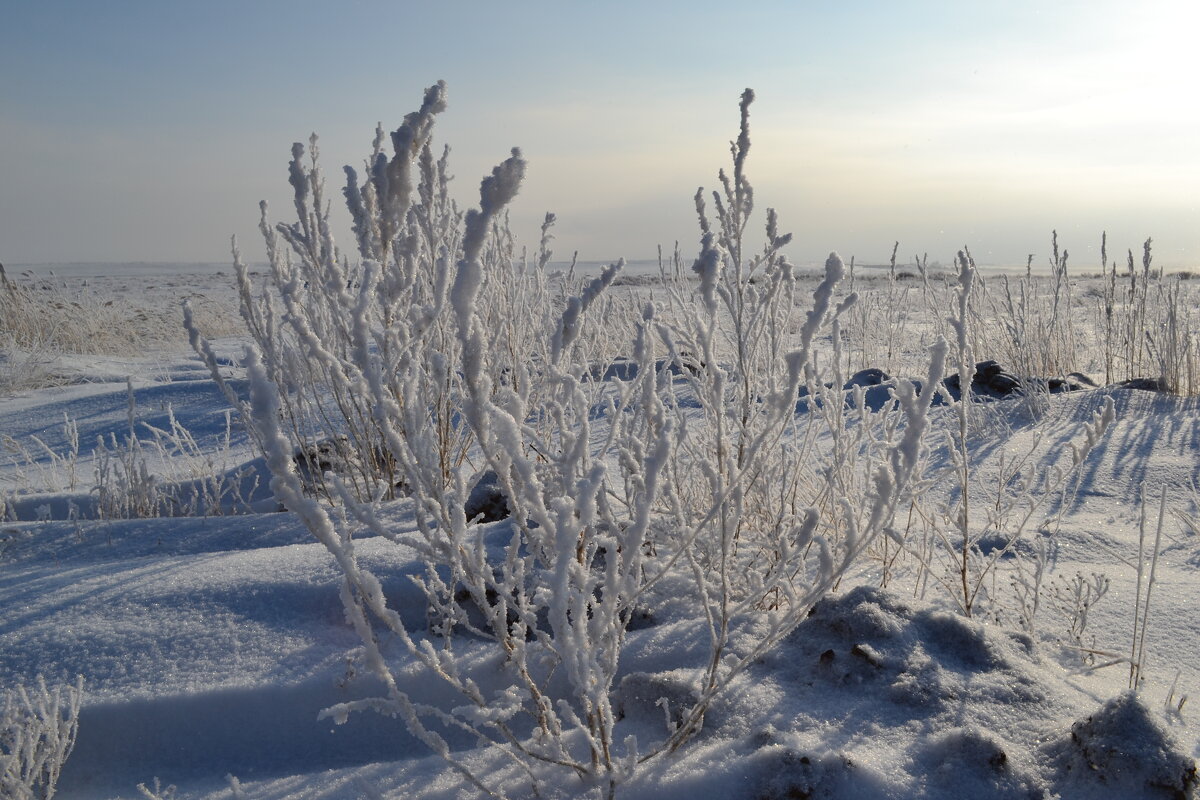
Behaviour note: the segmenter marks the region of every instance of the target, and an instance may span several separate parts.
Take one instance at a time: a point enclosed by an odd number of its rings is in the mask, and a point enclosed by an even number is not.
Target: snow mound
[[[1058,769],[1064,787],[1063,796],[1098,797],[1190,798],[1196,796],[1198,783],[1196,762],[1180,753],[1179,745],[1134,692],[1130,691],[1109,700],[1095,713],[1074,723],[1068,736],[1047,746],[1047,754]]]
[[[948,796],[1012,798],[1041,798],[1046,796],[1036,776],[1021,767],[1016,767],[1010,762],[1006,746],[995,735],[974,726],[951,729],[932,738],[919,752],[921,759],[932,767],[926,776],[927,786],[938,793]]]
[[[888,797],[886,777],[871,769],[862,767],[844,755],[836,753],[808,756],[786,746],[761,750],[752,757],[753,769],[766,776],[755,783],[754,791],[746,796],[755,800],[779,800],[857,797]]]
[[[753,798],[893,798],[1194,797],[1196,766],[1136,695],[1123,695],[1081,719],[1095,701],[1055,664],[1043,662],[1029,637],[981,623],[865,585],[822,601],[788,639],[760,665],[723,715],[728,722],[709,725],[708,735],[741,740],[728,744],[746,754],[743,778]]]
[[[1035,665],[1032,640],[1019,633],[989,629],[957,615],[932,608],[908,605],[896,596],[873,587],[864,586],[819,603],[777,656],[793,658],[791,677],[825,689],[853,691],[865,687],[893,703],[910,707],[927,716],[946,711],[966,700],[1010,703],[1042,703],[1047,696],[1031,666]]]

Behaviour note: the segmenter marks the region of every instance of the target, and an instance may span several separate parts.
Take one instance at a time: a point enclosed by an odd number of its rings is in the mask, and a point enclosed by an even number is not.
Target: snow
[[[1098,441],[1054,516],[1052,575],[1106,573],[1110,593],[1089,612],[1096,649],[1128,654],[1134,625],[1142,490],[1148,498],[1151,540],[1161,491],[1169,505],[1147,626],[1145,680],[1136,695],[1127,691],[1128,664],[1089,670],[1078,655],[1057,644],[1060,622],[1045,608],[1035,637],[1000,619],[965,620],[931,587],[922,592],[903,576],[879,590],[879,565],[871,561],[717,700],[700,733],[676,753],[650,762],[617,795],[636,800],[706,797],[1079,798],[1191,796],[1200,741],[1200,717],[1181,697],[1200,688],[1200,545],[1196,486],[1200,481],[1200,400],[1129,389],[1109,388],[1052,396],[1048,416],[1034,423],[1013,400],[987,404],[986,432],[973,451],[978,481],[1000,481],[1000,456],[1028,452],[1039,469],[1070,464],[1071,450],[1107,397],[1113,400],[1116,420]],[[249,798],[460,798],[479,794],[394,719],[375,713],[353,713],[343,725],[318,717],[323,708],[381,693],[358,659],[359,641],[341,611],[339,569],[295,515],[278,512],[263,479],[240,514],[131,520],[69,518],[68,507],[87,508],[91,441],[128,430],[126,375],[131,377],[139,420],[162,427],[169,408],[204,448],[221,452],[231,474],[244,467],[265,476],[261,462],[239,428],[223,446],[226,402],[193,354],[168,349],[142,358],[77,357],[63,365],[79,382],[0,398],[0,432],[21,443],[36,435],[59,455],[70,447],[63,415],[77,421],[81,449],[74,489],[66,468],[38,449],[35,464],[0,465],[0,493],[44,487],[14,504],[20,519],[0,523],[0,686],[31,684],[38,673],[57,683],[86,680],[77,745],[63,771],[56,796],[65,800],[138,796],[137,783],[175,785],[179,799],[229,797],[226,775],[236,775]],[[682,597],[684,577],[661,580],[626,636],[616,690],[619,736],[634,733],[643,747],[665,737],[667,721],[695,695],[692,680],[707,654],[702,620]],[[426,630],[423,597],[409,578],[423,569],[415,551],[361,533],[354,550],[413,632]],[[441,731],[454,750],[479,773],[505,785],[512,797],[532,796],[527,775],[464,735]],[[459,702],[436,678],[414,666],[399,672],[411,697],[432,705]],[[486,643],[465,640],[460,653],[484,687],[495,665]],[[577,797],[591,788],[546,769],[542,797]],[[382,506],[393,530],[416,529],[406,500]],[[234,339],[218,343],[239,392],[244,389]],[[397,641],[380,645],[399,664],[407,657]],[[502,537],[507,521],[487,529]]]

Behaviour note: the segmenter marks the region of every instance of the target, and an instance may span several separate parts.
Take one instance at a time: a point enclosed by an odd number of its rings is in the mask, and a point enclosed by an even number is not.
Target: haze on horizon
[[[291,219],[287,172],[290,144],[318,131],[339,243],[352,246],[341,198],[342,164],[361,165],[378,120],[390,131],[419,104],[424,87],[445,78],[451,101],[434,137],[451,146],[456,196],[464,207],[477,201],[478,180],[518,145],[531,165],[511,218],[518,237],[534,247],[543,213],[555,212],[557,257],[646,259],[677,241],[692,255],[698,238],[692,200],[697,185],[712,190],[737,130],[737,100],[744,87],[755,88],[749,174],[760,210],[772,205],[796,239],[787,252],[797,264],[818,261],[831,250],[878,264],[899,239],[902,262],[921,252],[945,263],[966,243],[981,264],[1045,264],[1053,228],[1076,269],[1098,268],[1100,231],[1108,230],[1110,259],[1153,237],[1156,266],[1200,267],[1199,103],[1200,51],[1192,41],[1200,9],[1181,0],[972,3],[952,2],[756,2],[741,8],[707,2],[412,2],[284,3],[47,0],[8,4],[0,39],[0,262],[226,261],[233,233],[250,261],[263,257],[256,229],[258,200],[269,200],[275,219]]]

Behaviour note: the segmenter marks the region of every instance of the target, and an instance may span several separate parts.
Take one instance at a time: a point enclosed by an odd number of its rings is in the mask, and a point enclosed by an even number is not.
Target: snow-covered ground
[[[77,743],[55,795],[65,800],[138,796],[137,783],[175,785],[177,798],[229,797],[228,775],[235,775],[248,798],[458,798],[479,794],[393,718],[356,713],[343,726],[317,717],[323,708],[380,691],[364,669],[339,600],[340,575],[329,554],[291,513],[277,511],[257,456],[236,424],[226,440],[226,402],[194,355],[169,348],[143,358],[77,357],[63,366],[81,381],[0,398],[0,432],[27,449],[0,470],[0,492],[11,499],[11,518],[0,523],[0,687],[31,683],[39,673],[53,683],[86,682]],[[1200,481],[1200,401],[1123,387],[1052,395],[1047,415],[1031,422],[1018,399],[991,403],[975,448],[974,480],[1002,484],[1005,459],[1028,453],[1038,475],[1070,462],[1069,447],[1109,396],[1117,417],[1063,494],[1038,514],[1051,520],[1050,580],[1104,573],[1112,588],[1090,611],[1084,639],[1098,651],[1130,654],[1139,595],[1137,562],[1142,514],[1152,545],[1163,490],[1167,508],[1150,601],[1141,687],[1129,696],[1127,662],[1096,669],[1061,644],[1068,624],[1052,607],[1042,609],[1034,636],[1018,631],[1007,586],[995,586],[996,610],[971,621],[956,613],[942,591],[909,568],[898,570],[880,590],[881,563],[869,559],[780,646],[741,677],[713,708],[699,734],[676,754],[653,761],[619,791],[620,798],[957,797],[1174,797],[1194,794],[1194,759],[1200,755],[1200,711],[1183,696],[1200,689],[1200,510],[1194,488]],[[239,488],[222,509],[239,514],[91,520],[92,441],[129,430],[128,376],[138,421],[165,429],[169,410]],[[666,580],[628,636],[616,689],[621,732],[652,743],[666,731],[661,698],[686,700],[706,653],[701,620],[676,601]],[[356,549],[414,632],[425,630],[424,599],[406,577],[422,570],[416,554],[363,533]],[[532,796],[529,781],[512,764],[462,735],[447,737],[462,758],[516,797]],[[455,701],[437,679],[414,667],[400,672],[410,694],[431,705]],[[558,775],[543,782],[542,796],[578,797],[589,788]],[[394,531],[413,526],[408,500],[384,506]],[[68,460],[53,461],[73,447],[63,418],[73,419],[81,446],[73,480]],[[489,674],[491,649],[483,643],[463,656],[481,676]],[[160,464],[163,474],[184,481],[199,468],[179,454],[179,467]],[[396,642],[383,641],[389,656],[405,659]]]

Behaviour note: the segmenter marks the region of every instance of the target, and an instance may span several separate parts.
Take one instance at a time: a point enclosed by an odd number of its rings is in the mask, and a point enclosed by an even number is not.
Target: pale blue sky
[[[11,263],[85,261],[225,261],[233,233],[250,259],[262,258],[255,231],[258,200],[267,198],[279,218],[289,209],[286,172],[290,143],[318,131],[331,190],[340,188],[341,166],[365,156],[377,121],[393,129],[434,80],[446,79],[451,102],[436,135],[451,146],[459,203],[473,202],[480,177],[517,144],[531,161],[527,181],[512,213],[518,236],[533,243],[544,211],[558,213],[556,251],[588,260],[653,257],[657,243],[697,249],[691,197],[698,185],[712,187],[736,131],[738,94],[755,87],[750,174],[760,206],[777,206],[783,228],[794,232],[793,261],[814,262],[833,249],[866,261],[884,261],[897,238],[904,256],[923,252],[946,262],[965,243],[983,263],[1022,263],[1027,252],[1045,261],[1052,227],[1080,269],[1096,264],[1100,231],[1109,230],[1110,253],[1155,237],[1157,264],[1200,267],[1200,50],[1193,41],[1200,13],[1183,0],[1057,2],[760,2],[737,6],[704,2],[338,2],[7,0],[0,20],[0,261]]]

